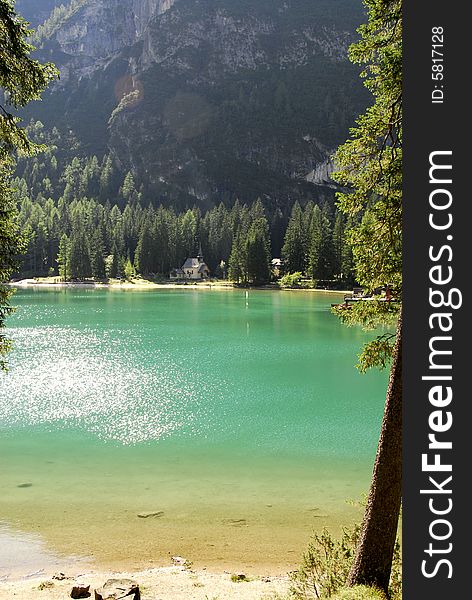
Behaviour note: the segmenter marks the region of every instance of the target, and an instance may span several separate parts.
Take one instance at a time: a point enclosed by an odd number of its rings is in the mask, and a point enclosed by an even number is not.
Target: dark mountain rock
[[[64,0],[16,0],[15,7],[16,11],[20,14],[35,28],[49,17],[52,10],[59,5],[64,4]]]
[[[332,195],[329,156],[343,139],[368,100],[356,68],[347,61],[347,48],[355,38],[355,29],[363,18],[361,0],[175,0],[74,0],[69,7],[40,27],[37,42],[41,58],[54,61],[61,70],[61,80],[26,114],[62,131],[73,131],[80,143],[81,154],[111,154],[122,176],[131,170],[142,187],[143,197],[179,207],[196,204],[205,209],[222,200],[230,204],[237,197],[251,202],[258,197],[283,203],[296,198],[317,198]],[[68,147],[58,149],[67,155]]]

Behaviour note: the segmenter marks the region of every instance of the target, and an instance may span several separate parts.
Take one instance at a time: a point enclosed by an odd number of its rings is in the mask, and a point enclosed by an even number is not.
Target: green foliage
[[[124,268],[124,276],[127,281],[132,281],[132,280],[136,275],[136,270],[134,266],[131,262],[129,258],[125,261]]]
[[[237,583],[242,582],[246,582],[250,581],[248,577],[244,574],[243,573],[240,573],[236,574],[231,574],[231,576],[230,578],[232,582]]]
[[[325,597],[329,597],[345,584],[354,556],[355,547],[359,537],[359,527],[357,526],[352,530],[345,528],[340,540],[334,539],[325,528],[321,535],[315,534],[302,558],[302,563],[298,570],[291,574],[292,585],[291,592],[293,597],[305,600]]]
[[[66,281],[70,280],[71,276],[70,263],[70,241],[66,234],[62,234],[59,246],[59,250],[57,260],[59,275],[62,281]]]
[[[288,273],[281,277],[278,283],[283,288],[290,288],[294,289],[301,288],[308,289],[316,287],[316,281],[311,279],[306,279],[300,271],[293,273]]]
[[[319,192],[332,198],[333,194],[329,188],[321,189],[303,180],[313,165],[327,158],[322,148],[333,148],[345,137],[356,114],[364,108],[367,95],[358,79],[358,68],[345,60],[347,42],[362,18],[362,4],[346,0],[313,0],[217,3],[228,17],[228,22],[242,21],[236,30],[214,31],[215,1],[181,0],[172,17],[154,18],[149,25],[149,40],[155,53],[168,58],[142,68],[140,43],[126,47],[126,36],[118,35],[117,44],[123,39],[123,47],[113,54],[113,60],[93,63],[90,76],[77,77],[78,64],[68,44],[58,42],[64,31],[79,24],[89,25],[83,0],[65,1],[37,31],[45,55],[56,57],[70,72],[60,89],[54,89],[44,102],[31,109],[28,114],[43,121],[49,130],[55,125],[61,133],[58,160],[71,159],[71,148],[66,140],[69,130],[74,131],[84,151],[99,155],[111,148],[114,156],[119,157],[117,179],[120,186],[130,167],[147,203],[156,198],[180,211],[196,204],[206,210],[208,199],[213,203],[223,200],[229,207],[238,196],[246,203],[263,194],[290,206],[293,198],[317,200]],[[227,58],[228,52],[219,52],[222,42],[229,48],[237,47],[254,26],[262,31],[247,48],[249,61],[254,43],[256,65],[245,68],[243,55]],[[123,3],[115,2],[116,10],[104,15],[105,35],[112,35],[115,27],[127,30],[130,24]],[[196,47],[181,42],[194,36],[195,24],[201,27],[205,42]],[[97,24],[92,17],[92,26],[85,42],[84,55],[94,56],[96,48],[88,47]],[[143,84],[144,96],[138,83],[115,91],[116,83],[128,78]],[[283,62],[299,47],[304,49],[306,44],[308,49],[298,61]],[[131,57],[139,67],[133,74],[126,68]],[[176,63],[189,65],[184,71],[175,68]]]
[[[48,19],[41,25],[39,25],[33,37],[33,41],[38,44],[40,44],[46,39],[50,37],[59,30],[61,26],[77,12],[81,8],[90,0],[71,0],[70,2],[54,7]]]
[[[42,591],[48,589],[52,589],[54,586],[55,585],[53,581],[41,581],[38,586],[38,590]]]
[[[252,206],[250,210],[245,206],[241,208],[237,203],[233,210],[233,225],[236,229],[230,255],[228,261],[229,278],[237,283],[260,285],[269,282],[271,277],[271,260],[269,227],[264,208],[259,198]]]
[[[335,539],[326,529],[319,535],[315,533],[303,556],[301,566],[290,575],[291,579],[290,597],[296,600],[311,600],[329,598],[340,600],[384,600],[384,596],[379,592],[370,588],[358,587],[344,589],[353,560],[360,533],[360,525],[355,525],[352,529],[344,528],[340,539]],[[401,555],[400,544],[397,542],[395,547],[389,593],[391,598],[395,600],[400,600],[402,588],[401,579]]]
[[[229,258],[228,272],[230,280],[231,280],[237,283],[247,283],[246,260],[246,249],[243,243],[242,235],[238,232],[235,237]]]
[[[135,261],[136,269],[142,273],[149,274],[156,272],[154,258],[154,243],[151,225],[150,221],[146,219],[143,224],[140,234],[136,250]]]
[[[348,326],[362,325],[365,331],[370,331],[378,329],[383,329],[394,323],[398,314],[398,306],[396,302],[387,302],[380,296],[373,296],[372,300],[356,302],[347,309],[342,306],[334,307],[333,312],[338,315],[342,322]],[[365,344],[359,356],[358,368],[362,373],[373,367],[381,368],[385,368],[389,365],[395,341],[395,334],[386,332],[379,335],[373,340]]]
[[[271,248],[284,230],[284,222],[278,210],[270,216],[260,200],[248,205],[236,202],[230,210],[222,203],[203,213],[196,207],[177,213],[171,208],[150,206],[143,208],[140,193],[136,189],[133,176],[129,173],[120,187],[113,195],[108,187],[105,197],[109,196],[114,203],[88,195],[94,192],[99,196],[106,185],[102,178],[103,172],[112,170],[109,156],[100,161],[95,156],[85,161],[75,158],[70,163],[58,168],[55,177],[49,180],[51,187],[51,198],[39,193],[33,201],[28,191],[35,177],[41,181],[43,166],[35,157],[34,167],[27,165],[22,178],[17,178],[15,197],[20,209],[19,226],[30,233],[30,241],[20,272],[26,276],[45,276],[51,268],[56,268],[61,236],[66,235],[71,241],[74,231],[84,230],[88,243],[90,271],[87,275],[102,279],[106,276],[105,258],[117,254],[117,273],[121,262],[123,268],[128,256],[138,273],[166,275],[174,268],[181,266],[187,257],[196,256],[201,245],[205,261],[213,274],[218,273],[240,283],[258,285],[269,282],[271,277]],[[325,219],[330,220],[320,252],[325,258],[325,272],[330,271],[336,283],[343,281],[334,252],[323,252],[324,248],[334,248],[334,235],[330,217],[326,211]],[[310,216],[317,213],[317,207],[309,202],[303,210],[299,205],[292,212],[299,212],[301,224],[307,231],[310,225]],[[305,247],[298,245],[300,252],[307,257],[310,239],[306,236],[304,240]],[[45,158],[50,166],[54,155],[47,151]],[[310,273],[304,272],[302,278],[312,280]],[[286,241],[293,233],[293,229],[287,230]],[[41,130],[39,123],[34,123],[34,130]]]
[[[387,286],[398,301],[386,309],[379,303],[358,303],[350,311],[338,312],[348,323],[376,324],[393,327],[402,299],[402,25],[401,0],[366,0],[368,11],[368,22],[359,28],[361,40],[350,48],[351,61],[365,65],[362,75],[365,79],[365,85],[373,95],[374,103],[358,118],[356,127],[351,130],[351,139],[338,149],[335,158],[338,170],[333,177],[341,184],[349,187],[350,191],[338,194],[340,210],[350,218],[359,220],[346,232],[346,238],[351,246],[357,281],[369,292]],[[390,340],[380,338],[364,348],[360,358],[362,370],[374,366],[385,367],[394,345]]]
[[[270,244],[268,232],[268,223],[264,216],[261,217],[252,222],[247,235],[246,246],[246,261],[247,279],[256,285],[265,284],[269,282],[271,277],[271,261]]]
[[[32,27],[36,27],[40,23],[44,22],[45,20],[50,14],[54,7],[60,5],[62,0],[41,0],[39,3],[38,0],[16,0],[15,5],[15,10],[25,18],[30,23]]]
[[[105,251],[102,231],[100,227],[93,234],[91,238],[90,250],[91,268],[92,276],[97,279],[106,279],[105,255],[104,257]]]
[[[372,588],[364,586],[355,586],[355,587],[343,589],[339,591],[333,596],[331,596],[331,600],[387,600],[387,599],[383,592],[379,590]]]
[[[57,76],[57,70],[49,63],[42,65],[31,57],[31,52],[35,49],[27,41],[31,33],[26,22],[22,18],[17,16],[10,0],[0,0],[0,87],[3,91],[4,105],[0,105],[0,162],[11,164],[12,149],[24,154],[30,154],[39,150],[28,138],[24,130],[20,127],[21,119],[8,111],[6,106],[11,106],[14,110],[23,107],[33,100],[38,100],[49,82]]]
[[[313,209],[309,229],[309,257],[308,261],[309,265],[308,270],[313,278],[325,280],[332,278],[334,269],[334,254],[333,235],[330,220],[325,209],[321,210],[317,204]]]
[[[357,366],[360,371],[364,373],[370,368],[376,367],[382,369],[386,368],[390,363],[393,352],[395,338],[394,334],[385,334],[366,344],[359,356],[359,361]]]
[[[316,247],[318,270],[333,277],[329,285],[340,287],[353,282],[352,263],[344,258],[350,256],[345,234],[349,222],[342,222],[341,236],[337,238],[339,259],[334,251],[335,241],[335,224],[340,214],[333,214],[325,202],[321,209],[311,201],[305,204],[295,203],[289,221],[290,206],[283,210],[266,201],[265,207],[259,198],[253,204],[242,204],[237,200],[231,209],[222,202],[202,213],[196,206],[177,212],[171,207],[157,206],[154,202],[145,207],[142,186],[136,184],[136,173],[129,172],[120,180],[119,171],[110,155],[78,157],[72,149],[70,160],[63,160],[56,152],[57,146],[67,142],[73,149],[77,143],[73,135],[66,140],[57,130],[48,131],[40,121],[30,123],[28,130],[33,138],[49,148],[40,156],[19,162],[15,184],[18,190],[15,195],[20,208],[20,226],[31,231],[31,240],[21,271],[25,276],[46,275],[50,267],[55,267],[61,235],[65,233],[70,238],[79,225],[85,229],[90,245],[91,276],[102,279],[107,273],[104,264],[106,257],[117,255],[116,273],[123,270],[128,255],[135,268],[142,274],[168,275],[171,269],[181,266],[187,257],[197,255],[201,243],[205,260],[212,274],[218,273],[242,284],[264,283],[270,280],[266,264],[271,248],[275,257],[280,256],[282,242],[285,237],[284,254],[294,265],[302,256],[303,274],[309,278],[313,275],[308,269],[308,257],[314,265],[314,243],[309,234],[313,231],[314,215],[321,211],[324,236]],[[253,224],[260,219],[264,220],[260,233],[256,233]],[[219,267],[223,260],[225,270]]]
[[[51,64],[42,65],[30,56],[33,48],[27,41],[30,33],[26,22],[15,13],[13,3],[9,0],[0,0],[0,328],[4,327],[6,318],[12,311],[10,304],[11,291],[1,284],[7,280],[18,265],[18,257],[25,247],[25,239],[21,234],[18,225],[16,207],[13,198],[10,180],[16,153],[26,155],[38,152],[41,148],[31,142],[26,133],[21,127],[21,119],[12,112],[34,100],[38,100],[46,85],[58,74]],[[8,340],[0,333],[0,369],[6,369],[5,357],[12,346]]]
[[[72,232],[70,243],[70,275],[71,279],[84,279],[92,276],[92,269],[90,257],[90,247],[86,233],[84,228],[81,227]]]
[[[284,268],[287,272],[305,272],[307,268],[307,257],[308,251],[307,232],[307,228],[303,213],[300,205],[297,201],[293,207],[284,240],[284,244],[282,250],[282,256]]]

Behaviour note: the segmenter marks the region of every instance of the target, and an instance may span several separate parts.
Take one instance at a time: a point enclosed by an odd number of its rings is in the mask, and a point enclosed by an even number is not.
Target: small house
[[[209,278],[210,274],[210,270],[204,261],[201,249],[197,257],[187,258],[181,269],[173,269],[170,273],[170,279],[177,280],[191,280],[195,281]]]
[[[169,276],[171,280],[180,280],[184,278],[184,273],[182,269],[178,268],[171,270],[171,271]]]
[[[279,258],[273,258],[271,262],[271,268],[272,272],[275,277],[279,277],[281,275],[282,271],[282,260]]]

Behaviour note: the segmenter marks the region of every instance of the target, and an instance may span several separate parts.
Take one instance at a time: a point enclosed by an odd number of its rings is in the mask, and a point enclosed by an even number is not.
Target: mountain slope
[[[15,10],[22,16],[35,28],[49,17],[52,10],[56,7],[64,3],[64,0],[16,0],[15,5]]]
[[[67,12],[45,23],[40,32],[41,57],[55,62],[61,70],[61,79],[28,114],[63,131],[72,130],[80,141],[82,154],[111,154],[123,177],[130,169],[142,186],[144,197],[169,204],[210,206],[219,201],[252,200],[258,196],[282,203],[298,198],[316,198],[327,193],[327,157],[343,139],[368,100],[355,68],[347,61],[347,49],[363,16],[358,0],[131,0],[74,0]],[[68,158],[69,148],[61,149]]]

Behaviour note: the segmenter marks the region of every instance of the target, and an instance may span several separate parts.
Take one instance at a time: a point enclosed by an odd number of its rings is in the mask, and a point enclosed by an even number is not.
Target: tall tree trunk
[[[348,586],[361,585],[375,586],[387,592],[389,583],[394,547],[396,539],[402,494],[402,317],[400,313],[397,329],[397,335],[390,374],[383,419],[369,495],[360,537],[353,565],[348,578]]]

